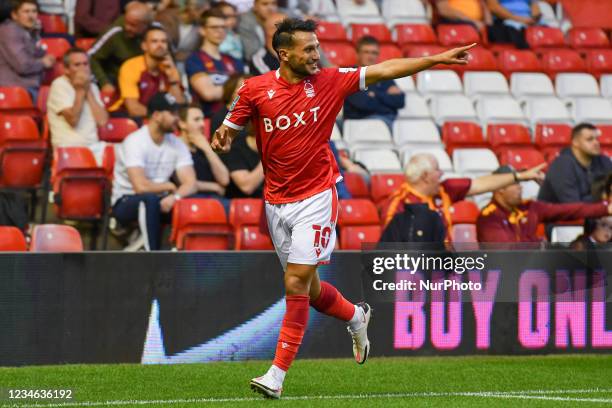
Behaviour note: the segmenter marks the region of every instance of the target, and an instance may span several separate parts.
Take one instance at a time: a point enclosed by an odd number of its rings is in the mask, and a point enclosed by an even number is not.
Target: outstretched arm
[[[461,65],[466,65],[468,61],[468,51],[478,44],[475,43],[470,45],[449,50],[442,53],[431,56],[419,58],[404,58],[387,60],[378,64],[367,67],[366,74],[366,86],[382,81],[395,79],[412,75],[424,70],[426,70],[438,64],[452,65],[456,64]]]

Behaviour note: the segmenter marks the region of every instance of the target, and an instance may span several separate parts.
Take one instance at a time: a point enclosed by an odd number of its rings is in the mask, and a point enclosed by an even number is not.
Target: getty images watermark
[[[482,283],[469,281],[462,282],[455,279],[448,279],[431,281],[426,279],[413,280],[403,279],[395,280],[396,272],[407,272],[413,275],[418,272],[435,271],[462,275],[467,271],[484,271],[486,255],[478,256],[433,256],[422,254],[415,256],[399,253],[392,256],[381,256],[373,257],[371,266],[372,272],[377,278],[372,281],[374,291],[445,291],[449,290],[462,291],[481,291]],[[384,272],[392,272],[393,281],[386,281],[382,279]]]

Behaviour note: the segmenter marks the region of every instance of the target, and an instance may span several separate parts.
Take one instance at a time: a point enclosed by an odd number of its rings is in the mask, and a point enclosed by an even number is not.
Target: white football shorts
[[[284,204],[271,204],[266,201],[265,208],[269,231],[275,248],[284,270],[285,270],[288,262],[298,264],[317,265],[329,263],[330,257],[336,242],[336,225],[338,214],[338,199],[335,186],[301,201]]]

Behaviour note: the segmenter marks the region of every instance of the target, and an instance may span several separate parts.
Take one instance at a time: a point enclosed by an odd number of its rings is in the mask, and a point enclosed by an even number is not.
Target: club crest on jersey
[[[306,94],[306,97],[311,98],[315,96],[315,91],[314,87],[311,82],[307,80],[304,85],[304,90]]]
[[[275,91],[276,90],[268,90],[267,93],[269,97],[269,99],[272,99],[273,95],[274,97]]]

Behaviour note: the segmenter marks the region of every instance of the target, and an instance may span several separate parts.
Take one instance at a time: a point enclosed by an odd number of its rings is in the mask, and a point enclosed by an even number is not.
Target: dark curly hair
[[[306,20],[287,18],[276,25],[277,29],[273,36],[272,45],[277,54],[278,54],[280,48],[291,47],[293,46],[293,34],[296,32],[315,32],[317,28],[317,23],[312,20]]]

